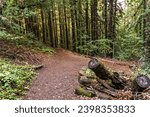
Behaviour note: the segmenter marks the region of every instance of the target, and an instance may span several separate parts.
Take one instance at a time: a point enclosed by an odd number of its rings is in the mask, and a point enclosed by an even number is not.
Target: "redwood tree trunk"
[[[74,9],[75,11],[74,0],[70,0],[70,4],[71,18],[72,32],[72,50],[75,51],[76,51],[76,43],[75,45],[76,41],[76,28],[75,17],[75,13]]]
[[[98,38],[98,16],[97,12],[98,2],[97,0],[91,0],[91,30],[92,40],[97,40]]]

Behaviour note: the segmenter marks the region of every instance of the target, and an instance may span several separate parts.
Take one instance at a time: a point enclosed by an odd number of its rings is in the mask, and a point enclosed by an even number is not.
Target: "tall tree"
[[[70,6],[71,18],[72,32],[72,50],[75,51],[76,51],[76,39],[77,41],[76,36],[76,24],[75,19],[76,21],[75,17],[76,19],[75,14],[75,6],[76,2],[75,4],[76,1],[74,0],[70,0]]]
[[[55,0],[51,0],[51,4],[52,8],[51,11],[52,9],[52,23],[53,37],[53,46],[54,48],[57,47],[56,42],[57,38],[58,40],[57,36],[57,32],[55,31],[57,31],[56,27],[56,23],[55,20],[56,22],[55,17],[56,17],[55,10]]]
[[[143,17],[143,39],[145,42],[146,35],[146,31],[145,33],[146,29],[146,17]],[[146,12],[147,5],[147,1],[145,0],[143,0],[143,11]],[[145,47],[145,44],[144,45]]]
[[[98,10],[97,12],[98,7],[97,9],[98,5],[98,0],[91,0],[91,32],[92,40],[97,40],[98,38],[98,12],[97,14]]]
[[[5,4],[3,2],[5,1],[1,0],[0,1],[0,15],[2,15],[3,4]]]
[[[50,45],[52,47],[54,47],[54,41],[53,43],[54,38],[53,34],[52,21],[52,13],[50,9],[48,11],[48,21],[49,31]]]
[[[103,0],[104,8],[103,13],[104,11],[104,20],[105,20],[104,24],[105,32],[105,37],[107,40],[108,36],[108,1],[107,0]]]
[[[44,16],[44,12],[42,6],[40,10],[41,10],[41,15],[42,27],[42,31],[43,43],[46,43],[45,31],[45,27]]]
[[[114,44],[116,36],[116,14],[117,10],[116,12],[117,8],[117,0],[109,0],[109,18],[108,22],[109,20],[108,25],[108,39],[112,40],[111,41],[110,46],[111,50],[110,48],[110,53],[107,55],[112,58],[113,56],[114,58],[114,51],[115,47],[114,49]]]
[[[89,17],[90,19],[89,14],[89,2],[90,1],[86,0],[86,6],[85,10],[86,22],[86,33],[87,39],[86,40],[88,41],[90,37],[90,24]]]
[[[144,38],[145,46],[145,62],[149,64],[150,62],[150,32],[149,34],[150,30],[150,27],[149,29],[150,25],[150,13],[149,11],[146,15],[144,23],[145,23],[144,27],[145,25],[144,29],[145,33],[145,40]],[[144,1],[144,7],[146,12],[146,9],[150,7],[150,2],[149,2],[145,0]]]
[[[64,37],[63,32],[63,26],[62,22],[63,24],[62,19],[63,21],[62,12],[62,4],[59,0],[58,6],[58,10],[59,18],[59,22],[60,36],[60,47],[64,48],[62,47],[64,47],[63,38]]]
[[[69,49],[69,42],[68,31],[67,18],[66,4],[66,1],[64,0],[63,1],[64,10],[63,8],[64,12],[64,20],[65,26],[64,24],[65,28],[65,48],[68,49]]]

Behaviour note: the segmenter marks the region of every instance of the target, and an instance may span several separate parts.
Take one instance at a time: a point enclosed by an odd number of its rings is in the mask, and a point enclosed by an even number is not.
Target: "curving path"
[[[31,86],[24,99],[29,100],[48,100],[57,99],[62,100],[60,99],[66,100],[71,99],[82,99],[81,97],[77,96],[74,93],[74,89],[77,87],[78,83],[78,79],[77,81],[78,76],[78,72],[81,67],[83,66],[87,66],[87,64],[89,60],[89,58],[67,51],[62,49],[60,49],[56,51],[56,52],[53,56],[49,56],[45,54],[41,55],[42,60],[45,67],[38,71],[38,75],[31,85]],[[121,70],[126,72],[129,73],[131,72],[129,68],[128,64],[120,63],[115,65],[114,66],[115,62],[108,60],[103,60],[104,63],[111,68],[115,70]]]

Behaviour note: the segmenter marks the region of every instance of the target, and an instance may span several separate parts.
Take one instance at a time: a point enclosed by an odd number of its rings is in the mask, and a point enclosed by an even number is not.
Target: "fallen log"
[[[112,75],[107,69],[104,65],[104,64],[99,61],[95,58],[93,58],[89,61],[88,66],[89,68],[95,72],[96,76],[97,76],[102,79],[106,79],[104,80],[108,79],[112,77]]]
[[[106,88],[110,90],[115,91],[115,89],[114,88],[110,86],[108,82],[105,81],[107,80],[97,79],[98,83],[102,85]]]
[[[144,75],[140,75],[136,77],[133,81],[132,86],[132,90],[135,91],[139,92],[143,91],[148,88],[150,87],[150,78],[149,80],[148,76]]]
[[[99,99],[104,100],[113,100],[115,98],[105,93],[96,91],[96,94]]]
[[[108,95],[113,97],[117,97],[117,91],[116,90],[112,90],[108,89],[104,86],[101,84],[96,84],[92,86],[94,89],[100,92],[102,92]]]
[[[89,61],[88,66],[89,68],[95,72],[95,73],[98,77],[98,79],[96,80],[100,81],[100,79],[106,80],[110,80],[112,81],[112,85],[111,86],[116,89],[123,89],[125,87],[126,83],[126,81],[124,79],[120,78],[119,73],[115,72],[113,73],[106,68],[103,63],[102,63],[95,58],[93,58]]]
[[[113,73],[110,79],[112,80],[112,82],[113,86],[111,87],[114,87],[116,89],[122,89],[127,85],[126,80],[122,79],[119,74],[120,73],[114,72]]]
[[[88,78],[92,79],[96,79],[97,76],[96,75],[94,72],[95,71],[93,71],[87,67],[82,67],[79,71],[79,75],[82,76],[86,76]]]

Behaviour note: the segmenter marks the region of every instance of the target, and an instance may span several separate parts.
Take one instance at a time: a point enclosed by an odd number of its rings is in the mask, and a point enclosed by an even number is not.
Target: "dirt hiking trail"
[[[46,54],[42,54],[41,56],[43,64],[44,64],[44,68],[40,69],[38,72],[37,78],[33,81],[29,90],[26,95],[23,99],[28,100],[57,100],[67,100],[80,99],[84,99],[84,97],[81,97],[74,94],[74,90],[78,85],[78,72],[82,66],[87,66],[88,62],[90,59],[86,57],[62,49],[58,49],[54,55],[50,56]],[[122,62],[114,60],[105,59],[101,59],[104,64],[108,67],[115,71],[121,71],[127,74],[131,74],[131,71],[129,67],[130,63],[131,62]]]

